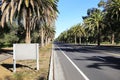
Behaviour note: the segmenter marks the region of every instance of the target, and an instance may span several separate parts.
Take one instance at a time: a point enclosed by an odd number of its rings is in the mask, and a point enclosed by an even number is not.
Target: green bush
[[[15,32],[11,32],[9,33],[5,33],[4,32],[3,37],[0,38],[0,45],[2,46],[9,47],[7,46],[12,46],[12,44],[17,42],[19,39],[15,34]]]

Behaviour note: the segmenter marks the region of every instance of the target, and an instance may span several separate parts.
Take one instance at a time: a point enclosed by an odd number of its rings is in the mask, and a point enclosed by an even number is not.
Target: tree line
[[[118,44],[120,40],[120,36],[119,31],[120,33],[120,26],[119,28],[120,24],[120,0],[101,0],[98,4],[98,8],[92,8],[87,10],[87,15],[82,17],[83,19],[83,23],[79,23],[73,26],[68,30],[65,31],[60,34],[56,40],[60,42],[75,43],[75,44],[78,43],[90,43],[97,44],[99,47],[101,43]]]
[[[57,8],[57,6],[58,0],[2,0],[2,5],[0,7],[1,8],[0,15],[1,22],[0,23],[1,25],[0,30],[0,46],[10,46],[14,43],[40,43],[41,46],[47,45],[49,43],[54,39],[55,31],[55,21],[59,12]]]

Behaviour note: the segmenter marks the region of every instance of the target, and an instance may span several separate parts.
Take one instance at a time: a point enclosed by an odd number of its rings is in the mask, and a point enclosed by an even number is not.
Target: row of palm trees
[[[61,34],[57,39],[57,41],[60,41],[69,43],[73,43],[77,44],[77,40],[79,37],[79,42],[81,45],[81,38],[86,35],[84,29],[83,25],[81,24],[77,24],[73,26],[69,29],[70,30],[65,31],[62,33]]]
[[[97,43],[98,46],[100,46],[100,43],[103,41],[108,41],[112,43],[110,44],[114,44],[116,42],[114,41],[119,42],[120,34],[119,36],[120,26],[119,28],[120,24],[120,0],[102,0],[98,3],[98,7],[100,8],[94,8],[88,9],[87,14],[87,16],[83,16],[83,30],[86,32],[84,32],[85,34],[82,39],[86,41]],[[58,41],[64,41],[61,39],[65,36],[62,34],[64,34],[66,33],[64,32],[58,37]],[[74,34],[74,32],[70,33],[73,34]],[[83,32],[79,30],[81,33]],[[77,33],[78,28],[76,31]]]
[[[38,29],[39,30],[39,34],[41,38],[41,45],[43,46],[45,42],[47,43],[52,39],[53,39],[55,33],[55,21],[57,17],[58,12],[57,5],[58,0],[2,0],[1,11],[2,11],[1,24],[2,27],[5,27],[5,25],[14,26],[13,23],[14,25],[14,23],[20,27],[24,27],[24,29],[26,33],[25,42],[27,43],[31,43],[31,31],[35,31],[35,29]],[[52,34],[53,36],[51,36]]]

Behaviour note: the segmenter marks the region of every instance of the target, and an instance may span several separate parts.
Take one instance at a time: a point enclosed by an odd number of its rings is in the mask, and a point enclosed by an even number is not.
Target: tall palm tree
[[[50,41],[54,39],[55,31],[56,30],[52,27],[50,27],[48,26],[46,30],[45,36],[45,40],[47,41],[45,41],[46,45],[50,43]]]
[[[86,34],[85,35],[85,30],[82,24],[78,24],[76,25],[77,29],[77,35],[79,38],[79,44],[81,44],[81,38],[85,36]]]
[[[98,9],[96,9],[96,10],[92,12],[89,16],[84,19],[84,22],[89,28],[90,29],[94,30],[92,31],[96,30],[97,32],[97,43],[99,47],[100,45],[100,29],[102,25],[103,17],[103,13]]]
[[[81,45],[81,37],[85,35],[84,29],[82,25],[81,24],[78,24],[73,26],[72,27],[70,30],[73,32],[71,32],[73,36],[74,34],[74,38],[75,44],[77,43],[77,39],[79,36],[79,41]]]
[[[47,24],[50,23],[48,24],[52,23],[49,21],[53,21],[54,18],[55,20],[58,11],[57,8],[57,4],[58,0],[3,0],[2,3],[3,1],[1,9],[2,13],[3,12],[1,21],[2,25],[3,28],[4,26],[4,24],[8,22],[10,22],[12,25],[13,21],[17,23],[19,26],[19,24],[23,24],[24,27],[26,31],[26,43],[30,43],[31,41],[30,34],[31,30],[35,28],[36,26],[39,27],[41,27],[35,24],[37,24],[41,25],[45,23]]]
[[[115,39],[114,36],[115,38],[115,33],[119,30],[120,31],[119,25],[120,21],[120,0],[106,0],[108,1],[104,0],[101,0],[99,4],[99,5],[103,7],[105,9],[102,11],[106,12],[105,18],[105,22],[111,34],[111,43],[114,44]]]
[[[73,43],[77,44],[77,28],[75,26],[77,25],[74,25],[71,29],[72,31],[73,36],[74,34],[74,40],[75,42]]]
[[[52,26],[45,25],[43,26],[42,26],[40,30],[41,38],[41,44],[42,48],[46,43],[46,46],[49,41],[48,39],[51,39],[49,38],[54,39],[55,31],[54,27]]]
[[[116,32],[119,30],[120,31],[119,25],[120,21],[120,0],[109,0],[106,2],[106,6],[105,9],[107,13],[105,17],[106,21],[108,21],[108,24],[111,29],[110,28],[111,34],[111,40],[112,44],[114,44],[115,38],[114,39],[115,35],[115,31]]]

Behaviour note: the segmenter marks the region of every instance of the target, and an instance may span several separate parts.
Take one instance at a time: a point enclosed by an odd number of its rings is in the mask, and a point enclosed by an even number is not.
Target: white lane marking
[[[101,60],[106,61],[106,60],[100,57],[96,56],[95,57]]]
[[[60,50],[64,55],[72,64],[78,71],[84,78],[86,80],[91,80],[82,72],[72,60],[59,48],[61,47],[58,47]]]

